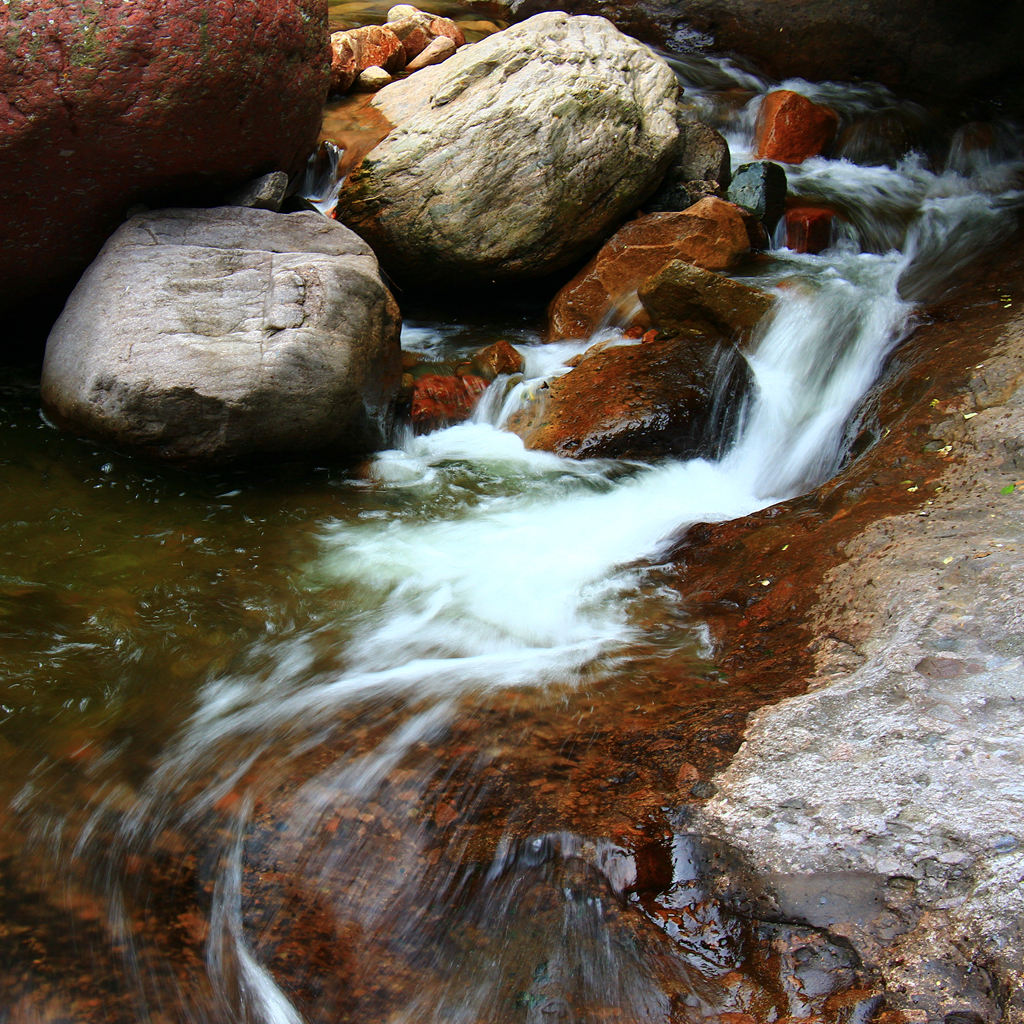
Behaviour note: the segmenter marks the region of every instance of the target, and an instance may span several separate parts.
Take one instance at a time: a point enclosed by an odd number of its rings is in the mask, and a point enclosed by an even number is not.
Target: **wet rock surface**
[[[548,308],[548,338],[588,338],[614,312],[628,323],[628,307],[635,302],[635,292],[643,282],[673,260],[680,260],[708,270],[724,270],[739,267],[764,240],[762,229],[754,217],[735,205],[710,196],[681,212],[661,212],[642,215],[624,225],[574,277],[559,291]]]
[[[716,384],[729,358],[716,344],[695,343],[691,337],[651,338],[638,344],[588,350],[569,373],[553,379],[508,421],[508,428],[522,437],[527,447],[577,458],[602,457],[651,458],[666,456],[686,457],[713,453],[716,438],[727,435],[749,383],[749,371],[741,359],[733,360],[723,398],[716,394]]]
[[[754,151],[758,159],[795,164],[828,151],[835,137],[839,123],[838,115],[828,107],[814,102],[795,92],[787,90],[777,90],[767,94],[762,101],[758,114],[755,130]]]
[[[260,453],[333,450],[342,457],[363,454],[380,443],[400,376],[398,307],[382,282],[370,247],[341,225],[313,213],[282,214],[233,206],[209,210],[169,210],[135,216],[116,232],[76,288],[48,340],[42,379],[42,400],[53,418],[73,430],[169,459],[219,463]]]
[[[761,290],[682,261],[672,261],[641,284],[638,291],[639,298],[652,322],[660,329],[671,332],[688,332],[732,339],[748,336],[770,311],[775,301],[772,295]]]
[[[754,582],[719,605],[733,634],[731,657],[748,666],[777,664],[780,626],[806,631],[810,692],[756,713],[731,767],[713,779],[717,791],[700,812],[696,826],[737,845],[773,883],[785,909],[850,940],[895,1007],[915,1021],[1016,1021],[1022,981],[1020,911],[1022,714],[1019,697],[1021,538],[1019,437],[1024,324],[1019,315],[1023,262],[1019,243],[982,282],[931,314],[933,319],[903,350],[877,409],[884,438],[844,474],[812,495],[695,537],[689,581],[707,580],[727,561],[774,565],[761,595]]]
[[[198,17],[194,3],[61,5],[33,1],[4,5],[2,23],[5,43],[0,64],[0,174],[6,183],[0,201],[0,301],[6,308],[37,295],[58,308],[74,282],[130,208],[139,203],[207,202],[257,175],[276,170],[296,173],[315,144],[327,85],[327,20],[324,0],[269,0],[252,9],[226,4],[207,5]]]
[[[339,217],[370,242],[391,274],[409,285],[451,280],[485,282],[541,276],[580,260],[655,188],[667,166],[678,133],[674,115],[677,85],[668,65],[602,19],[546,14],[480,41],[444,61],[382,91],[372,104],[395,128],[352,172],[339,199]]]

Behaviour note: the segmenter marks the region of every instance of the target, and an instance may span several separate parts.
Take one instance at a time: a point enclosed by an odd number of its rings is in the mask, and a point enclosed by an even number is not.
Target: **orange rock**
[[[439,428],[467,420],[487,387],[487,381],[476,375],[454,375],[428,374],[414,381],[410,416],[416,433],[426,433]]]
[[[449,38],[445,36],[438,36],[432,40],[422,51],[407,64],[406,70],[411,73],[428,66],[440,63],[445,60],[456,52],[456,44]]]
[[[821,252],[829,246],[831,239],[833,222],[836,216],[833,210],[823,207],[802,206],[789,209],[785,214],[786,236],[786,246],[794,252],[816,254]]]
[[[756,218],[734,204],[709,196],[684,211],[652,213],[628,222],[602,248],[597,254],[556,296],[549,308],[548,338],[588,338],[614,306],[637,290],[640,284],[674,260],[680,260],[711,270],[725,270],[740,264],[755,249],[766,245],[763,230]]]
[[[435,37],[442,36],[449,38],[455,43],[456,47],[464,45],[466,41],[465,36],[460,28],[453,20],[443,17],[434,17],[429,24],[429,28]]]
[[[805,159],[825,152],[835,137],[839,122],[838,114],[830,108],[813,102],[800,94],[787,90],[777,90],[765,96],[758,115],[755,131],[755,154],[758,159],[774,160],[794,164],[802,163]]]

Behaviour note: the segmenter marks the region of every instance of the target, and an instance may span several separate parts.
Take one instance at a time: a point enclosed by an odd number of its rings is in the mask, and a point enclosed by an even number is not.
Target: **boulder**
[[[724,198],[723,189],[716,180],[690,180],[688,181],[666,181],[643,207],[644,212],[677,212],[685,210],[706,197]]]
[[[368,92],[376,92],[393,81],[391,74],[382,67],[372,66],[360,72],[354,87],[357,91]]]
[[[763,223],[769,233],[773,231],[784,211],[788,185],[784,169],[778,164],[767,161],[758,161],[742,165],[735,172],[727,192],[727,199],[748,211]]]
[[[399,314],[369,247],[344,227],[315,213],[283,214],[231,206],[218,209],[157,211],[132,217],[111,238],[75,288],[47,343],[42,376],[42,401],[50,417],[71,430],[160,457],[189,462],[223,462],[260,453],[329,452],[338,456],[359,456],[380,443],[400,376]]]
[[[671,53],[685,53],[708,41],[718,52],[731,51],[753,61],[764,73],[778,80],[797,77],[813,81],[871,80],[934,102],[936,98],[962,102],[967,96],[996,95],[1020,106],[1020,86],[1024,77],[1018,42],[1024,37],[1024,6],[1012,3],[988,5],[982,14],[968,5],[930,0],[802,0],[796,4],[792,0],[512,0],[506,5],[518,20],[554,7],[576,14],[599,13],[636,37],[664,47]],[[480,5],[492,11],[493,0]]]
[[[671,262],[641,284],[638,290],[639,297],[652,323],[664,331],[693,332],[716,338],[749,334],[774,306],[774,297],[766,292],[688,263],[676,260]]]
[[[384,89],[371,103],[395,128],[353,169],[339,198],[338,216],[369,241],[390,273],[405,285],[522,279],[546,274],[577,262],[647,197],[663,176],[678,135],[674,114],[678,86],[667,64],[604,20],[544,14],[462,49],[446,61]]]
[[[788,90],[776,90],[766,95],[761,104],[756,121],[754,146],[755,154],[760,159],[781,161],[785,163],[798,164],[811,157],[825,153],[835,138],[839,122],[838,115],[829,107],[815,103],[798,93]]]
[[[628,458],[685,457],[715,454],[720,439],[727,437],[750,379],[746,364],[729,352],[694,344],[687,338],[662,338],[636,345],[590,349],[572,370],[536,391],[534,399],[510,418],[506,427],[521,437],[528,448],[552,451],[566,457],[624,457]],[[720,403],[716,391],[717,359],[731,359],[731,371]]]
[[[549,308],[547,336],[551,339],[590,337],[613,308],[638,289],[641,283],[673,260],[682,260],[710,270],[727,270],[740,264],[754,249],[765,246],[765,237],[756,219],[735,205],[716,198],[705,198],[685,211],[651,213],[628,222],[601,249],[597,254],[556,296]]]
[[[204,4],[201,18],[192,2],[167,0],[154,4],[57,4],[40,0],[24,0],[3,6],[4,45],[0,61],[0,306],[9,306],[44,294],[59,307],[75,281],[133,205],[215,201],[252,178],[276,170],[297,173],[316,144],[328,82],[328,37],[325,0],[268,0],[241,8],[233,4]]]

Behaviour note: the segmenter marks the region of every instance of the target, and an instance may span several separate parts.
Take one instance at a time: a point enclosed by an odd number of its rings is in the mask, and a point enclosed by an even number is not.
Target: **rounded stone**
[[[343,226],[312,212],[286,214],[230,206],[216,209],[159,211],[130,218],[113,236],[79,282],[47,341],[41,384],[43,406],[59,426],[162,458],[190,462],[225,462],[262,453],[307,453],[325,451],[340,457],[360,456],[380,443],[400,377],[399,314],[369,247]]]

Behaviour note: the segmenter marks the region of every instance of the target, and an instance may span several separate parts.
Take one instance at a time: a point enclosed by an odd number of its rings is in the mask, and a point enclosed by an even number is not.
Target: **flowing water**
[[[500,384],[473,422],[397,442],[358,469],[293,467],[195,477],[60,436],[38,416],[31,374],[14,375],[3,389],[0,745],[5,770],[0,785],[1,1021],[444,1021],[449,1022],[714,1020],[726,1010],[780,1016],[808,1007],[767,983],[759,949],[775,935],[708,897],[700,864],[709,854],[680,832],[647,845],[627,801],[652,765],[681,769],[670,745],[643,745],[651,722],[676,713],[680,749],[689,721],[662,665],[683,676],[695,709],[727,692],[707,624],[689,619],[658,571],[668,546],[689,524],[735,518],[812,487],[841,468],[867,391],[913,322],[915,304],[937,294],[971,258],[1012,229],[1020,169],[1013,132],[999,127],[982,148],[962,133],[883,166],[817,158],[790,170],[790,192],[834,204],[846,217],[831,249],[816,257],[776,249],[750,276],[779,297],[748,355],[757,385],[719,457],[657,463],[567,460],[528,450],[500,425],[520,396],[564,369],[581,345],[538,345],[531,320],[407,321],[403,344],[437,356],[509,337],[527,357],[525,380]],[[748,157],[753,110],[768,83],[697,57],[676,66],[696,107],[727,130],[737,165]],[[925,116],[878,90],[789,84],[829,101],[849,120],[895,111],[909,120]],[[669,808],[681,801],[671,776],[642,805]]]

